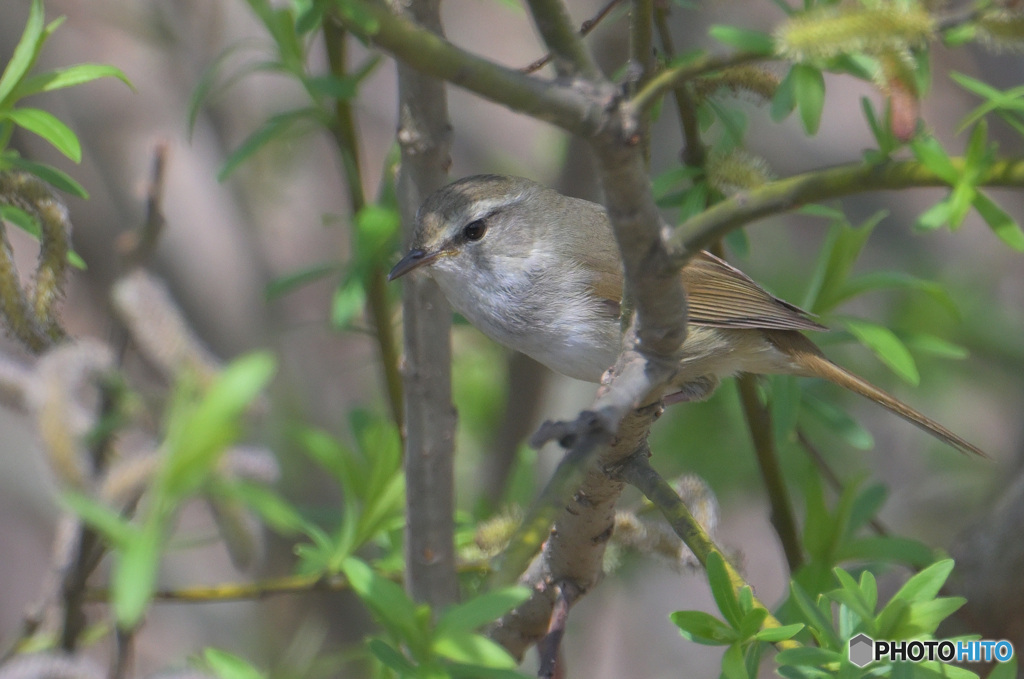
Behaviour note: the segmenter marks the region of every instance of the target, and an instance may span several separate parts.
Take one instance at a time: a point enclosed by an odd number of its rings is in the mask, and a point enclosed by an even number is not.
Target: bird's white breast
[[[510,263],[499,263],[487,269],[458,267],[442,258],[431,267],[431,273],[452,306],[476,327],[498,343],[526,354],[557,372],[578,379],[597,382],[605,370],[613,364],[619,350],[619,324],[601,312],[601,303],[591,293],[583,272],[556,267],[544,253],[534,251],[530,256]]]

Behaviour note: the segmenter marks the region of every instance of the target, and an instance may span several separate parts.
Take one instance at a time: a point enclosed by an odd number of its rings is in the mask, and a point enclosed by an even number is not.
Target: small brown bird
[[[620,349],[620,306],[623,278],[620,256],[605,209],[596,203],[568,197],[524,178],[480,174],[459,180],[429,196],[419,210],[412,249],[390,271],[389,281],[423,267],[437,282],[452,306],[484,333],[502,345],[527,354],[557,372],[595,383],[615,361]],[[709,253],[701,252],[682,268],[681,275],[689,306],[688,329],[678,373],[671,384],[684,401],[709,397],[721,379],[738,373],[783,374],[824,378],[876,402],[961,451],[984,455],[982,451],[946,428],[864,380],[828,360],[800,330],[827,330],[797,307],[771,295],[742,272]]]

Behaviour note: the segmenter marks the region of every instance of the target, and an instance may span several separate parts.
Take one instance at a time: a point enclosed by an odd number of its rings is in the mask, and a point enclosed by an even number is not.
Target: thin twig
[[[150,178],[147,186],[146,199],[146,208],[144,220],[138,229],[124,233],[118,240],[117,245],[125,271],[140,266],[148,262],[152,257],[166,222],[163,213],[163,200],[169,152],[169,142],[161,141],[154,146]]]
[[[374,330],[382,370],[383,385],[395,425],[403,432],[403,410],[402,383],[399,368],[399,355],[392,325],[392,309],[386,290],[385,270],[380,262],[372,262],[364,280],[367,312]],[[334,103],[334,119],[331,130],[342,166],[352,214],[358,214],[367,203],[364,191],[358,143],[359,138],[350,98],[338,97]],[[347,65],[347,31],[334,21],[324,21],[323,34],[332,75],[340,79],[349,77]]]
[[[742,586],[748,586],[738,571],[734,568],[720,548],[713,542],[704,529],[694,518],[685,504],[668,482],[657,473],[650,465],[646,454],[638,454],[630,457],[617,467],[609,469],[610,473],[640,490],[663,514],[675,532],[691,550],[700,562],[705,566],[710,553],[717,553],[722,559],[734,589],[738,591]],[[781,627],[781,622],[769,612],[763,623],[763,628],[772,628]],[[775,644],[780,649],[800,647],[799,642],[787,640]],[[755,596],[754,605],[769,610]]]
[[[703,167],[706,157],[706,150],[700,132],[700,125],[694,101],[686,84],[682,83],[671,89],[675,100],[684,142],[681,158],[684,164],[693,167]],[[654,6],[654,21],[664,53],[670,61],[675,55],[675,50],[668,24],[668,15],[667,0],[657,0]]]
[[[566,5],[560,0],[527,0],[532,18],[545,44],[555,61],[556,71],[561,75],[579,75],[593,81],[601,79],[600,72],[586,45],[574,29]]]
[[[803,563],[803,552],[789,495],[780,468],[772,431],[770,413],[757,396],[756,376],[745,372],[737,378],[738,390],[753,444],[755,454],[771,507],[771,521],[782,544],[790,572],[795,573]]]
[[[537,644],[539,660],[538,678],[543,679],[553,679],[557,676],[564,676],[564,671],[560,671],[561,642],[564,635],[570,610],[579,593],[576,587],[570,582],[561,582],[556,585],[556,594],[547,633]]]
[[[578,33],[580,37],[585,37],[597,27],[611,12],[622,0],[609,0],[592,18],[587,20],[582,23]],[[550,52],[519,70],[525,74],[531,74],[539,70],[551,62],[553,56]]]

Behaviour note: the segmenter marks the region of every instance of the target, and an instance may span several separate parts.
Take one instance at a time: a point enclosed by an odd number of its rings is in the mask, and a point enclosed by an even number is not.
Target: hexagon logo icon
[[[873,653],[874,641],[865,634],[861,633],[850,639],[849,644],[849,659],[855,665],[862,668],[869,664],[873,661]]]

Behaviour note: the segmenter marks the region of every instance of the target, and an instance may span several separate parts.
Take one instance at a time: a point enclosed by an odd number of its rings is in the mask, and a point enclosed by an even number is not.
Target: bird
[[[487,174],[462,178],[429,195],[418,210],[410,248],[388,273],[389,282],[421,269],[434,279],[452,307],[487,336],[502,345],[528,355],[559,374],[594,383],[615,363],[621,347],[621,305],[624,277],[620,254],[606,210],[601,204],[567,196],[527,178]],[[828,359],[803,332],[828,330],[799,307],[773,296],[740,270],[707,251],[699,251],[679,271],[688,304],[687,331],[677,372],[671,381],[670,400],[699,400],[710,397],[722,379],[741,373],[792,375],[825,379],[869,399],[962,452],[985,456],[984,452],[934,420]]]

